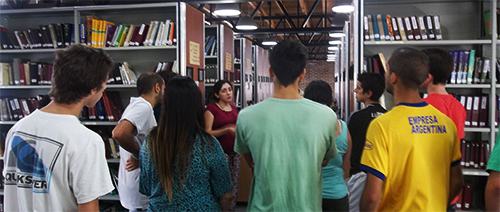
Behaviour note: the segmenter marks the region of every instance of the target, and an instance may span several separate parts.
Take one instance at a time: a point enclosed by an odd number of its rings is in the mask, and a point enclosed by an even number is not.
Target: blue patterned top
[[[140,162],[141,168],[139,185],[140,185],[139,192],[149,197],[148,206],[148,211],[220,211],[221,209],[218,196],[219,197],[233,189],[227,162],[224,153],[218,141],[214,137],[214,141],[205,141],[205,152],[203,155],[201,138],[197,136],[196,141],[193,147],[187,181],[183,186],[183,194],[175,185],[173,188],[173,194],[172,203],[169,203],[167,192],[163,190],[157,174],[157,171],[147,148],[147,142],[143,143],[140,153]]]

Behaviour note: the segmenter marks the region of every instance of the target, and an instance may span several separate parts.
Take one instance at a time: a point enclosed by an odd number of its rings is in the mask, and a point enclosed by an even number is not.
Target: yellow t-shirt
[[[367,130],[366,142],[361,161],[361,169],[376,176],[384,181],[382,192],[382,198],[378,211],[446,211],[448,203],[450,166],[460,165],[461,154],[455,125],[452,120],[432,106],[423,102],[414,104],[404,103],[399,104],[389,112],[373,120]]]

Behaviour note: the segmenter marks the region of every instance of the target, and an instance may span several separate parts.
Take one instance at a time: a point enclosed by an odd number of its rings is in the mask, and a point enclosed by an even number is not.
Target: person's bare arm
[[[205,131],[215,137],[219,137],[228,133],[235,133],[235,126],[233,125],[227,125],[221,128],[216,130],[212,130],[214,119],[214,118],[213,114],[209,111],[208,110],[204,112],[205,122]]]
[[[134,156],[127,159],[126,170],[131,171],[139,167],[139,161],[135,158],[138,158],[140,150],[140,147],[135,141],[132,134],[136,127],[132,123],[127,120],[121,120],[118,124],[112,131],[112,136],[122,148],[131,153]]]
[[[343,156],[343,159],[342,168],[344,172],[344,179],[345,179],[349,178],[350,174],[350,161],[352,146],[352,142],[349,130],[347,130],[347,138],[348,148],[346,152]]]
[[[487,211],[500,211],[500,172],[494,171],[490,171],[490,175],[489,175],[485,191],[486,212]]]
[[[251,153],[244,153],[243,156],[244,156],[246,161],[248,165],[252,170],[253,171],[255,165]]]
[[[461,166],[459,165],[455,165],[450,168],[450,187],[449,192],[448,203],[451,203],[453,200],[460,192],[463,188],[464,187],[464,183],[462,173]]]
[[[99,212],[99,206],[98,199],[96,199],[89,202],[81,204],[78,204],[78,211],[81,212],[85,212],[92,211]]]
[[[229,211],[230,206],[233,198],[233,191],[229,191],[229,192],[219,197],[220,204],[221,206],[221,210],[224,211]]]
[[[370,173],[367,173],[366,183],[365,188],[362,195],[360,203],[360,210],[363,211],[376,211],[380,203],[381,198],[382,194],[382,188],[383,182],[381,179]]]

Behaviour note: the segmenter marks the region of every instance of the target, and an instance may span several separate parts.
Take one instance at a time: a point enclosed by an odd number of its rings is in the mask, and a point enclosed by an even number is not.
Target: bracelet
[[[136,160],[139,160],[139,157],[134,156],[136,155],[131,154],[131,157]]]

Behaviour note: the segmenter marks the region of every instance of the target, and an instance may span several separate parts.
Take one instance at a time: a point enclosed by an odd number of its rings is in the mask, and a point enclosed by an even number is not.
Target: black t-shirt
[[[352,145],[352,149],[350,161],[351,166],[350,173],[351,176],[361,171],[360,166],[360,162],[363,151],[365,145],[366,135],[367,130],[369,125],[373,119],[381,115],[387,111],[379,104],[370,104],[365,108],[352,114],[349,120],[348,124],[348,128],[351,135]]]

